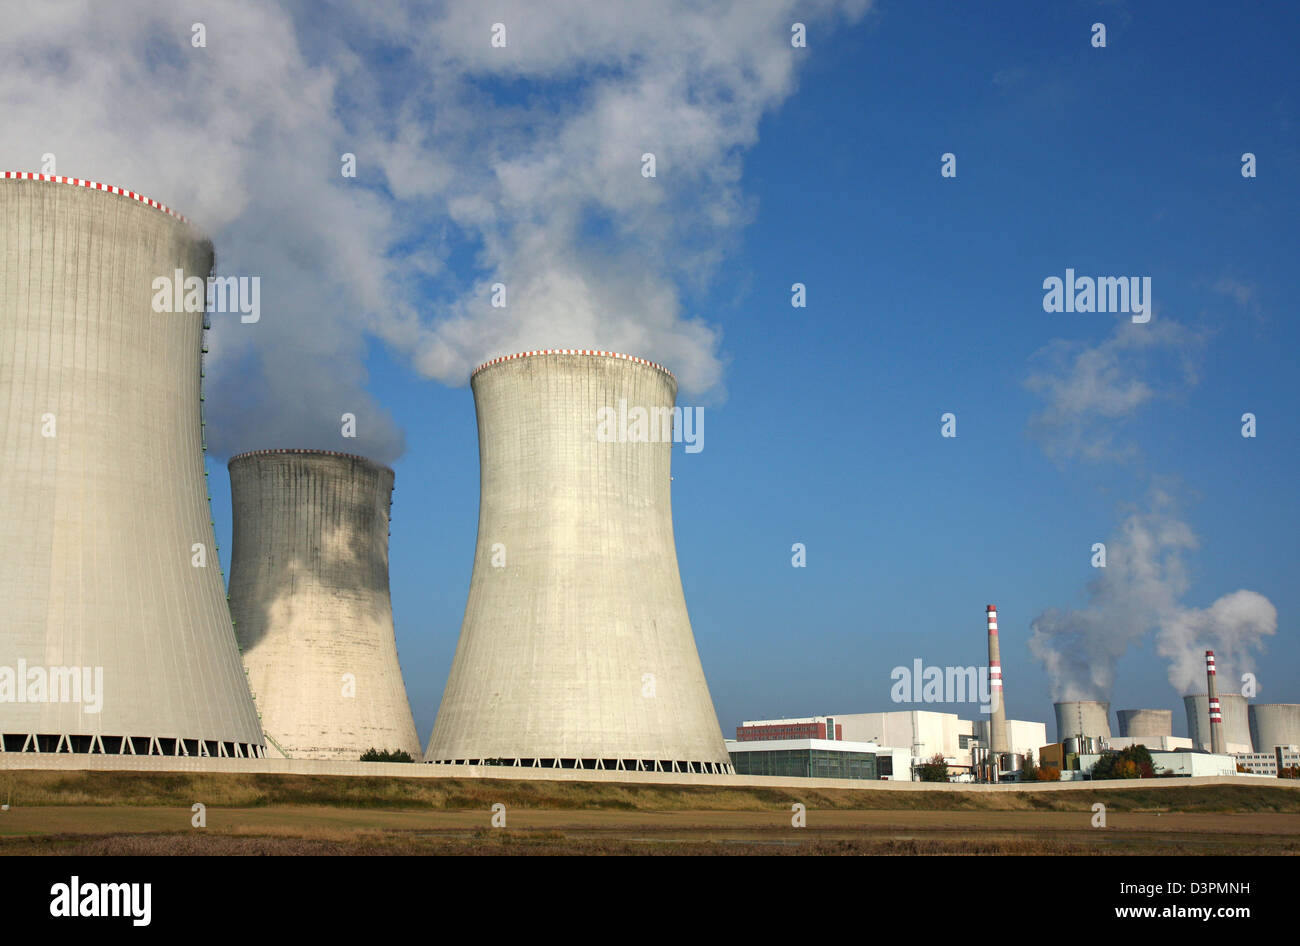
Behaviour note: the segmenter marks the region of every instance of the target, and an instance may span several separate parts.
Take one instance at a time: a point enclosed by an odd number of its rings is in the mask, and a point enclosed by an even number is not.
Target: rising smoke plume
[[[503,0],[487,9],[475,0],[430,4],[267,3],[239,0],[187,5],[131,0],[110,4],[54,1],[26,7],[0,34],[1,167],[42,171],[44,154],[55,156],[57,172],[131,187],[189,214],[216,242],[219,274],[262,276],[262,321],[250,326],[229,315],[214,316],[208,381],[209,443],[215,455],[268,446],[339,447],[340,414],[357,414],[358,437],[348,449],[388,462],[402,451],[402,435],[390,415],[366,394],[367,341],[378,338],[422,376],[459,386],[475,364],[498,354],[537,347],[600,347],[634,353],[671,366],[688,394],[722,395],[721,332],[682,301],[701,289],[754,210],[740,188],[743,152],[756,142],[760,118],[793,94],[797,67],[841,23],[859,20],[868,0],[634,4]],[[791,48],[793,22],[807,23],[810,49]],[[342,154],[356,154],[357,178],[340,175]],[[656,155],[656,177],[641,176],[645,152]],[[490,305],[495,283],[506,286],[506,307]],[[204,24],[206,47],[192,45],[194,23]],[[504,24],[504,47],[491,45],[494,23]]]
[[[1191,589],[1183,556],[1199,546],[1191,527],[1178,516],[1168,493],[1155,491],[1148,510],[1131,512],[1106,543],[1107,565],[1087,587],[1087,607],[1075,610],[1049,609],[1032,621],[1029,648],[1048,671],[1054,700],[1110,700],[1119,658],[1154,631],[1157,653],[1169,660],[1169,681],[1180,694],[1205,690],[1204,651],[1211,648],[1216,652],[1219,672],[1225,680],[1236,680],[1242,672],[1251,671],[1263,638],[1276,632],[1277,612],[1267,597],[1243,589],[1219,598],[1206,609],[1186,607],[1181,600]]]
[[[1230,680],[1251,669],[1264,638],[1276,632],[1277,611],[1265,596],[1243,589],[1224,596],[1203,610],[1186,606],[1182,600],[1191,591],[1184,555],[1199,547],[1194,531],[1179,513],[1171,484],[1152,485],[1145,509],[1132,509],[1106,543],[1106,565],[1086,587],[1087,606],[1073,610],[1048,609],[1031,622],[1030,650],[1046,668],[1054,700],[1110,700],[1119,658],[1154,632],[1157,652],[1169,661],[1169,681],[1180,694],[1205,687],[1204,650],[1215,649],[1220,673]],[[1196,384],[1206,336],[1166,319],[1143,325],[1121,321],[1107,338],[1094,345],[1055,341],[1037,354],[1026,386],[1044,399],[1044,407],[1031,418],[1030,428],[1050,457],[1137,461],[1140,452],[1116,432],[1153,399],[1178,397]]]

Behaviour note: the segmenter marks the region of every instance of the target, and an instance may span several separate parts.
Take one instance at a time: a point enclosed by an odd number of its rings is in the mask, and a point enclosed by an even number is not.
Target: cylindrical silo
[[[369,749],[403,750],[418,760],[421,752],[398,660],[389,588],[388,543],[394,472],[362,457],[316,450],[262,450],[234,456],[229,463],[232,495],[233,535],[230,606],[262,725],[271,744],[292,758],[356,760]]]
[[[1220,693],[1218,697],[1221,709],[1223,734],[1225,742],[1224,752],[1250,752],[1252,745],[1247,700],[1242,694]],[[1207,694],[1184,696],[1184,701],[1189,733],[1194,748],[1207,752],[1211,751],[1212,743],[1209,725],[1209,699]]]
[[[1123,737],[1168,737],[1172,735],[1172,710],[1164,709],[1130,709],[1117,711],[1119,735]]]
[[[643,359],[596,351],[550,350],[503,357],[479,367],[470,378],[478,418],[481,488],[477,547],[463,628],[426,757],[437,763],[464,761],[528,766],[728,772],[732,769],[695,646],[679,575],[671,518],[670,465],[676,381],[668,371]]]
[[[261,755],[264,743],[231,627],[206,493],[200,408],[204,289],[214,260],[211,244],[174,212],[135,193],[73,178],[6,172],[0,176],[0,726],[6,750],[181,755]],[[198,311],[162,311],[190,281]]]
[[[1109,703],[1098,701],[1067,701],[1054,703],[1057,728],[1057,742],[1077,736],[1107,739],[1111,736],[1109,721]]]
[[[1255,752],[1272,752],[1277,746],[1300,746],[1300,704],[1256,704],[1248,706],[1248,716],[1251,737]]]

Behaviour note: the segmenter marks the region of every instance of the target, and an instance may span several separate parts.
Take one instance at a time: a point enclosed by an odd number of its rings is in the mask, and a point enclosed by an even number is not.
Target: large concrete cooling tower
[[[1272,752],[1277,746],[1300,746],[1300,704],[1254,704],[1249,706],[1248,713],[1250,732],[1255,752]]]
[[[1131,709],[1117,711],[1119,733],[1120,737],[1168,737],[1172,735],[1172,710],[1164,709]]]
[[[1241,694],[1219,693],[1226,753],[1250,752],[1252,745],[1249,723],[1247,700]],[[1208,695],[1186,695],[1184,699],[1189,735],[1195,748],[1207,752],[1211,751],[1212,743],[1210,730],[1209,701]]]
[[[1077,736],[1108,739],[1111,735],[1109,723],[1109,703],[1096,701],[1070,701],[1054,703],[1058,741]]]
[[[238,455],[229,461],[234,521],[230,605],[262,724],[272,746],[293,758],[356,760],[368,749],[402,750],[419,759],[420,748],[398,661],[389,591],[388,540],[394,472],[362,457],[314,450],[265,450]]]
[[[565,350],[530,352],[494,360],[478,368],[470,379],[477,410],[481,473],[480,515],[473,573],[461,636],[426,757],[430,762],[479,762],[528,766],[723,772],[732,770],[693,639],[676,560],[670,501],[670,445],[663,430],[675,403],[676,381],[667,370],[641,359],[605,352]]]
[[[230,622],[207,502],[200,414],[200,359],[204,325],[202,311],[154,311],[155,279],[195,278],[201,290],[213,264],[213,248],[182,217],[131,192],[70,178],[7,172],[0,176],[0,726],[4,750],[227,756],[261,755],[264,744]]]

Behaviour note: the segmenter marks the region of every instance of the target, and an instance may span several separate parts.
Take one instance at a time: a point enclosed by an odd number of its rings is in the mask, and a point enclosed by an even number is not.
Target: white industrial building
[[[912,761],[910,750],[885,747],[870,743],[812,738],[795,737],[765,740],[727,740],[726,745],[737,774],[821,778],[845,778],[910,781]]]
[[[1235,758],[1230,755],[1219,755],[1188,750],[1184,751],[1151,751],[1152,766],[1158,774],[1170,774],[1176,776],[1229,776],[1238,775]],[[1079,770],[1073,776],[1086,778],[1091,769],[1101,758],[1101,754],[1080,754],[1079,759]],[[1062,780],[1069,780],[1063,771]]]
[[[1300,746],[1279,746],[1269,752],[1257,752],[1237,754],[1235,760],[1253,774],[1265,775],[1274,777],[1278,777],[1278,752],[1282,757],[1282,767],[1287,768],[1300,768]]]
[[[969,778],[973,764],[972,745],[988,746],[990,720],[963,720],[954,713],[913,710],[878,713],[843,714],[745,721],[737,731],[738,740],[728,740],[728,748],[734,761],[736,751],[756,751],[757,740],[788,747],[793,743],[825,743],[831,750],[852,751],[848,746],[871,746],[874,753],[891,753],[893,779],[909,778],[913,765],[927,762],[936,755],[943,756],[955,778]],[[1046,739],[1046,725],[1040,722],[1007,720],[1007,736],[1011,752],[1023,755],[1033,752],[1036,758]],[[818,734],[829,737],[834,732],[834,738],[817,738]]]
[[[1142,745],[1152,752],[1161,751],[1194,751],[1194,747],[1191,739],[1184,737],[1177,737],[1166,735],[1142,735],[1138,736],[1113,736],[1106,740],[1107,747],[1117,750],[1126,748],[1132,745]]]

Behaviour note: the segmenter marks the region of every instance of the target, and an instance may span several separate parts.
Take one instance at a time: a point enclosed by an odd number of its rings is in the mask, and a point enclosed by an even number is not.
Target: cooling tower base
[[[690,761],[647,759],[560,758],[461,759],[427,760],[433,765],[458,765],[613,771],[664,772],[701,774],[735,774],[734,765],[712,761]]]
[[[100,755],[131,756],[164,756],[210,758],[239,758],[256,759],[265,757],[265,747],[249,743],[176,737],[95,735],[88,734],[6,733],[0,736],[0,754]]]

